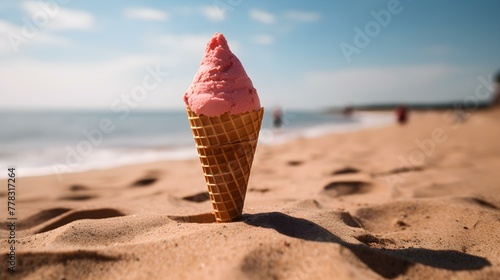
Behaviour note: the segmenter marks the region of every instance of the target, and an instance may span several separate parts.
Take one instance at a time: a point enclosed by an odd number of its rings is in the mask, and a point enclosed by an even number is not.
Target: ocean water
[[[157,112],[141,111],[131,112],[127,115],[122,115],[111,112],[35,112],[13,111],[11,112],[0,112],[0,168],[5,169],[10,166],[15,166],[20,176],[27,176],[76,172],[122,165],[163,160],[176,160],[192,158],[197,156],[185,111],[167,111]],[[331,133],[342,132],[384,125],[393,122],[392,115],[359,113],[349,118],[341,116],[316,112],[284,111],[284,126],[278,130],[272,128],[271,113],[266,111],[258,145],[273,145],[283,143],[301,137],[309,138]],[[0,178],[5,177],[0,171]]]

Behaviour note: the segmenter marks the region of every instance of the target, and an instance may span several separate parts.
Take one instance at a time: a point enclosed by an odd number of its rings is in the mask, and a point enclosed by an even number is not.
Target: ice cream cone
[[[264,112],[263,108],[257,111],[235,115],[227,113],[217,117],[210,117],[202,115],[198,115],[187,108],[187,113],[204,175],[217,222],[230,222],[240,219],[242,212],[250,173]]]

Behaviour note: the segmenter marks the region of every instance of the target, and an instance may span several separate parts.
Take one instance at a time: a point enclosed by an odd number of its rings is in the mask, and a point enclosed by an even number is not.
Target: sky
[[[184,109],[182,97],[197,70],[207,42],[215,32],[224,33],[232,50],[241,61],[259,94],[263,106],[279,106],[296,109],[316,109],[376,103],[445,102],[461,101],[471,98],[489,99],[491,75],[500,70],[500,0],[473,1],[459,0],[400,0],[326,1],[282,0],[136,1],[124,0],[96,1],[70,0],[14,1],[1,0],[0,5],[0,109],[114,110],[122,105],[137,110]]]

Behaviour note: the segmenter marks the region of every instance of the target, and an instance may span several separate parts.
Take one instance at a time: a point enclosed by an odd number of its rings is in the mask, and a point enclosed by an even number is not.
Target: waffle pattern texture
[[[263,108],[257,111],[236,115],[226,113],[217,117],[210,117],[202,115],[198,115],[187,108],[187,113],[204,175],[217,222],[232,222],[241,218],[250,172],[256,148],[264,112]]]

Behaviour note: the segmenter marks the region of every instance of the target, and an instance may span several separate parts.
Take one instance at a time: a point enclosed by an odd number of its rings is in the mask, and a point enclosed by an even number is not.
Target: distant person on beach
[[[395,112],[396,114],[397,122],[402,125],[404,125],[408,120],[408,109],[406,106],[402,105],[401,105],[397,107]]]
[[[277,129],[281,128],[282,124],[283,124],[282,113],[281,109],[279,107],[275,107],[273,110],[272,114],[273,120],[273,127]]]
[[[492,103],[493,106],[500,106],[500,73],[499,71],[496,75],[495,80],[495,86],[494,95]]]
[[[354,111],[354,108],[351,106],[347,106],[343,109],[342,113],[344,116],[345,117],[351,117]]]

